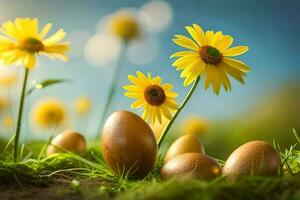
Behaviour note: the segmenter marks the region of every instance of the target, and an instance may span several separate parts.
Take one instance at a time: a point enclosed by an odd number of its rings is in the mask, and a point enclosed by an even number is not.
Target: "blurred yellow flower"
[[[171,120],[173,112],[177,110],[178,104],[175,98],[178,94],[172,91],[173,87],[172,84],[168,84],[168,83],[161,85],[161,78],[158,76],[152,78],[149,73],[147,78],[142,72],[137,71],[136,73],[137,77],[128,74],[128,78],[134,85],[127,85],[123,87],[127,91],[124,95],[130,98],[134,98],[138,99],[130,106],[133,108],[139,108],[143,107],[144,111],[142,116],[144,120],[149,120],[151,124],[154,124],[156,120],[160,123],[162,123],[162,118],[165,117]]]
[[[181,130],[182,134],[192,134],[200,136],[204,134],[207,130],[208,126],[208,121],[200,117],[189,117],[184,120],[183,121],[181,125]]]
[[[124,12],[118,12],[110,17],[109,21],[108,22],[108,28],[109,30],[112,34],[125,40],[131,40],[137,38],[140,34],[140,28],[138,23],[136,19],[133,15],[128,12],[122,11]]]
[[[245,63],[230,57],[238,56],[246,52],[250,49],[246,46],[242,46],[230,47],[233,42],[233,38],[229,35],[225,35],[220,31],[217,32],[209,31],[204,32],[201,27],[194,23],[193,26],[186,26],[186,29],[193,39],[191,39],[182,35],[175,35],[174,42],[178,45],[188,49],[188,51],[181,51],[173,54],[170,58],[179,57],[173,64],[178,70],[183,70],[180,77],[185,78],[184,86],[188,86],[195,81],[197,77],[203,75],[205,78],[205,89],[208,89],[211,84],[215,94],[219,94],[222,85],[226,91],[231,90],[231,84],[228,75],[231,76],[243,84],[244,84],[244,75],[251,70]]]
[[[18,82],[18,77],[16,74],[15,76],[13,75],[11,76],[7,76],[3,77],[5,76],[1,77],[0,75],[0,86],[5,87],[10,87],[14,85]]]
[[[66,33],[60,28],[56,33],[45,39],[45,37],[51,28],[53,24],[49,23],[44,26],[39,33],[38,19],[22,18],[18,18],[14,21],[8,21],[2,24],[0,30],[0,50],[0,60],[6,65],[24,65],[28,68],[31,69],[35,67],[36,62],[35,53],[40,55],[44,54],[52,59],[59,58],[63,60],[67,60],[65,53],[69,48],[69,45],[66,43],[58,43],[65,37]]]
[[[82,96],[83,97],[78,97],[75,101],[74,106],[74,110],[75,110],[77,114],[81,115],[85,115],[86,114],[90,111],[91,105],[91,101],[88,97]]]
[[[11,102],[7,99],[4,97],[0,97],[0,110],[2,110],[6,108],[11,105]]]
[[[3,125],[7,128],[12,128],[14,124],[13,125],[14,121],[12,116],[6,116],[3,120]]]
[[[166,118],[163,118],[162,121],[162,123],[158,123],[158,122],[155,123],[150,125],[151,128],[157,140],[158,140],[164,131],[168,124],[170,120]]]
[[[65,121],[66,115],[66,109],[64,103],[57,99],[45,99],[37,104],[33,109],[33,122],[38,125],[38,126],[47,128],[60,125]]]

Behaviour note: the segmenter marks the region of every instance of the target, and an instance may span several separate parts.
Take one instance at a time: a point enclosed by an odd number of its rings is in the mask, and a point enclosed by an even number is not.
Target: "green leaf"
[[[293,132],[296,139],[299,144],[300,144],[300,137],[296,131],[297,130],[293,129]]]
[[[33,87],[28,90],[27,95],[29,95],[36,90],[40,90],[50,86],[55,85],[61,83],[71,82],[73,81],[62,79],[49,79],[45,80],[41,81],[43,82],[36,83]]]

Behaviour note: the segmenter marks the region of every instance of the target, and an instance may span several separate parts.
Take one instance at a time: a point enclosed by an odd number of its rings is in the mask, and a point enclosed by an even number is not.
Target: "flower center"
[[[202,59],[205,63],[210,64],[216,65],[220,63],[222,60],[223,56],[218,49],[215,48],[211,46],[206,45],[206,46],[201,47],[200,51],[200,55]]]
[[[20,49],[26,51],[30,52],[31,53],[35,53],[40,51],[44,49],[44,44],[43,46],[42,42],[37,39],[33,38],[26,38],[26,39],[20,42]]]
[[[146,101],[150,104],[154,106],[159,106],[165,102],[166,96],[164,90],[159,86],[155,85],[151,85],[147,87],[146,88],[144,91],[144,97]]]

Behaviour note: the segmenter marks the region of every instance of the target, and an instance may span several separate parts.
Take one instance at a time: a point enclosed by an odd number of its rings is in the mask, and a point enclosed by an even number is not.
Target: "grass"
[[[214,199],[273,199],[295,200],[300,199],[300,151],[296,149],[300,144],[300,140],[299,142],[287,149],[282,149],[275,141],[274,144],[281,157],[282,163],[282,174],[277,177],[247,177],[235,182],[228,182],[223,176],[211,182],[205,182],[197,180],[187,179],[175,179],[162,182],[159,177],[160,161],[157,166],[147,177],[142,180],[129,180],[126,175],[119,177],[112,173],[109,168],[104,162],[101,154],[98,148],[91,148],[82,155],[78,155],[68,152],[54,155],[46,158],[42,150],[39,152],[32,152],[30,145],[23,147],[21,153],[21,161],[17,163],[12,162],[12,158],[10,153],[11,147],[6,148],[0,156],[0,196],[9,199],[27,199],[36,199],[40,198],[47,199],[148,199],[203,199],[207,200]],[[39,148],[35,142],[32,149],[43,149],[40,142]],[[294,132],[296,140],[299,140],[299,136]]]

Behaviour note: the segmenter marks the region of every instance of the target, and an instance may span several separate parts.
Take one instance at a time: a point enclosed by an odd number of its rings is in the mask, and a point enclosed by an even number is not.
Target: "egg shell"
[[[221,168],[217,161],[216,161],[212,158],[206,155],[204,155],[200,153],[185,153],[180,155],[179,155],[165,163],[162,168],[160,174],[162,179],[165,180],[174,177],[190,177],[202,180],[207,180],[205,181],[211,180],[221,175]]]
[[[165,162],[181,154],[186,153],[193,153],[191,152],[205,154],[205,152],[203,146],[200,142],[198,138],[193,134],[188,134],[183,136],[182,136],[175,141],[169,148],[166,154],[165,158]]]
[[[104,159],[114,172],[120,175],[128,174],[129,177],[134,178],[142,178],[146,176],[153,168],[155,164],[157,155],[157,146],[154,134],[148,124],[141,118],[137,115],[128,111],[117,111],[110,115],[105,124],[103,129],[102,136],[102,146]]]
[[[84,151],[86,146],[85,138],[79,133],[71,130],[67,130],[69,131],[65,131],[53,138],[53,139],[51,142],[52,145],[49,145],[47,149],[47,154],[50,155],[52,154],[61,152],[60,148],[65,150],[70,151],[74,153],[80,153]],[[59,148],[57,148],[56,147],[56,146],[59,147]]]
[[[281,163],[280,157],[274,147],[270,144],[266,142],[256,140],[258,141],[252,141],[245,144],[237,148],[229,157],[225,163],[224,168],[223,166],[222,174],[230,179],[235,179],[241,176],[273,176],[277,175],[280,169]]]

